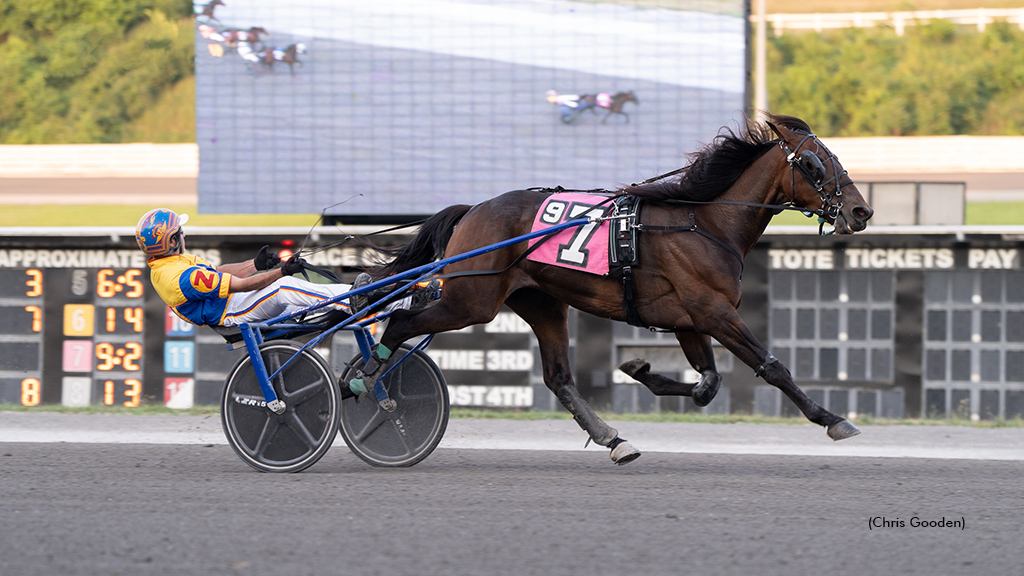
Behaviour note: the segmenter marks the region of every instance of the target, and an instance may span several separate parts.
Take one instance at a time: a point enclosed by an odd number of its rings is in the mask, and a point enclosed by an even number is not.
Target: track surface
[[[725,575],[837,573],[856,574],[1017,574],[1021,567],[1024,462],[1018,445],[993,453],[998,444],[1021,439],[1023,431],[926,427],[937,445],[958,443],[999,459],[811,455],[648,452],[625,468],[611,465],[605,449],[582,449],[582,436],[559,423],[506,422],[478,430],[472,422],[453,420],[452,438],[421,464],[409,469],[377,469],[364,464],[339,443],[317,465],[298,475],[259,474],[246,467],[220,439],[200,437],[214,428],[210,419],[173,421],[197,438],[182,444],[79,443],[40,440],[54,430],[52,418],[34,435],[28,416],[0,412],[0,575],[105,574],[539,574],[708,574]],[[672,435],[682,431],[727,439],[748,435],[757,451],[773,436],[791,445],[803,427],[619,424],[620,429],[636,429],[634,443],[658,445],[650,427]],[[539,428],[567,434],[577,447],[570,450],[479,449],[518,428],[532,434]],[[911,518],[964,520],[966,529],[912,528]],[[170,428],[158,418],[128,417],[138,431]],[[891,438],[879,444],[896,444],[901,431],[878,426],[863,434]],[[868,529],[870,518],[884,517],[893,527]],[[115,429],[124,421],[92,420],[90,425]],[[819,445],[832,446],[822,431],[809,427]]]

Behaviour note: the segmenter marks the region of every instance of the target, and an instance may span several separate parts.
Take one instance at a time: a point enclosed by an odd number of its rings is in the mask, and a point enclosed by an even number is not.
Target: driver
[[[149,257],[147,262],[151,270],[151,282],[160,298],[181,318],[193,324],[211,326],[227,326],[264,321],[326,300],[372,282],[368,274],[360,274],[353,285],[341,284],[318,284],[291,277],[303,270],[304,260],[296,255],[282,263],[278,255],[264,245],[252,260],[215,266],[202,258],[185,252],[183,225],[189,220],[187,215],[161,208],[145,213],[136,226],[136,240],[141,250]],[[415,291],[409,296],[388,305],[384,310],[424,308],[435,300],[441,283],[435,278],[427,287]],[[339,301],[335,306],[351,313],[355,312],[347,301]]]

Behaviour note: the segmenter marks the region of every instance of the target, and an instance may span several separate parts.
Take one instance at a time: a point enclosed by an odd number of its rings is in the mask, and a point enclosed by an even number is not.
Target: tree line
[[[192,3],[187,0],[0,0],[0,144],[155,142],[194,142],[194,28]],[[822,136],[971,135],[1024,135],[1024,31],[1003,22],[988,26],[984,32],[938,19],[924,25],[908,27],[904,36],[897,36],[890,27],[854,28],[818,33],[790,33],[769,39],[767,81],[771,111],[802,117]]]
[[[109,143],[140,141],[134,134],[147,129],[139,121],[162,122],[151,113],[183,82],[193,81],[194,27],[190,0],[0,0],[0,144]],[[169,140],[194,137],[194,126],[189,134],[172,136]],[[192,107],[194,100],[178,97]]]
[[[904,36],[897,36],[891,27],[852,28],[820,33],[787,34],[771,39],[768,52],[767,84],[771,111],[802,117],[820,134],[835,137],[957,135],[1024,135],[1024,31],[1005,22],[989,25],[984,32],[938,19],[924,25],[908,27]]]

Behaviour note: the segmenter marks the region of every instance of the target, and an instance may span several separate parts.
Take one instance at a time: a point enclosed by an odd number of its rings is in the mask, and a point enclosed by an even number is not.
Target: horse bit
[[[785,154],[791,170],[791,190],[795,204],[795,172],[799,171],[803,177],[818,193],[822,202],[819,212],[819,235],[828,235],[823,232],[823,227],[826,222],[824,216],[831,217],[834,223],[840,214],[840,210],[843,206],[841,188],[853,182],[850,178],[843,182],[839,180],[847,174],[847,170],[838,171],[837,158],[813,133],[807,133],[794,149],[790,149],[788,144],[784,138],[779,138],[779,145]],[[825,167],[820,157],[814,152],[807,150],[797,153],[808,139],[812,139],[818,148],[823,149],[828,155],[828,160],[832,165],[834,176],[828,180],[824,180],[826,173]],[[825,192],[825,187],[835,181],[835,189],[830,192]]]

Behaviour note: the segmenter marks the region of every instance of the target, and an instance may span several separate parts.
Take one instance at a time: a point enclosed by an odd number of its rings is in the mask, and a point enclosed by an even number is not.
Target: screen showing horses
[[[744,0],[671,0],[584,2],[553,0],[232,0],[196,4],[196,93],[197,139],[200,151],[199,210],[205,213],[321,213],[346,215],[346,221],[378,221],[432,213],[455,203],[475,204],[509,190],[533,187],[608,188],[639,181],[683,166],[686,154],[712,139],[721,126],[737,122],[745,105],[747,43]]]

